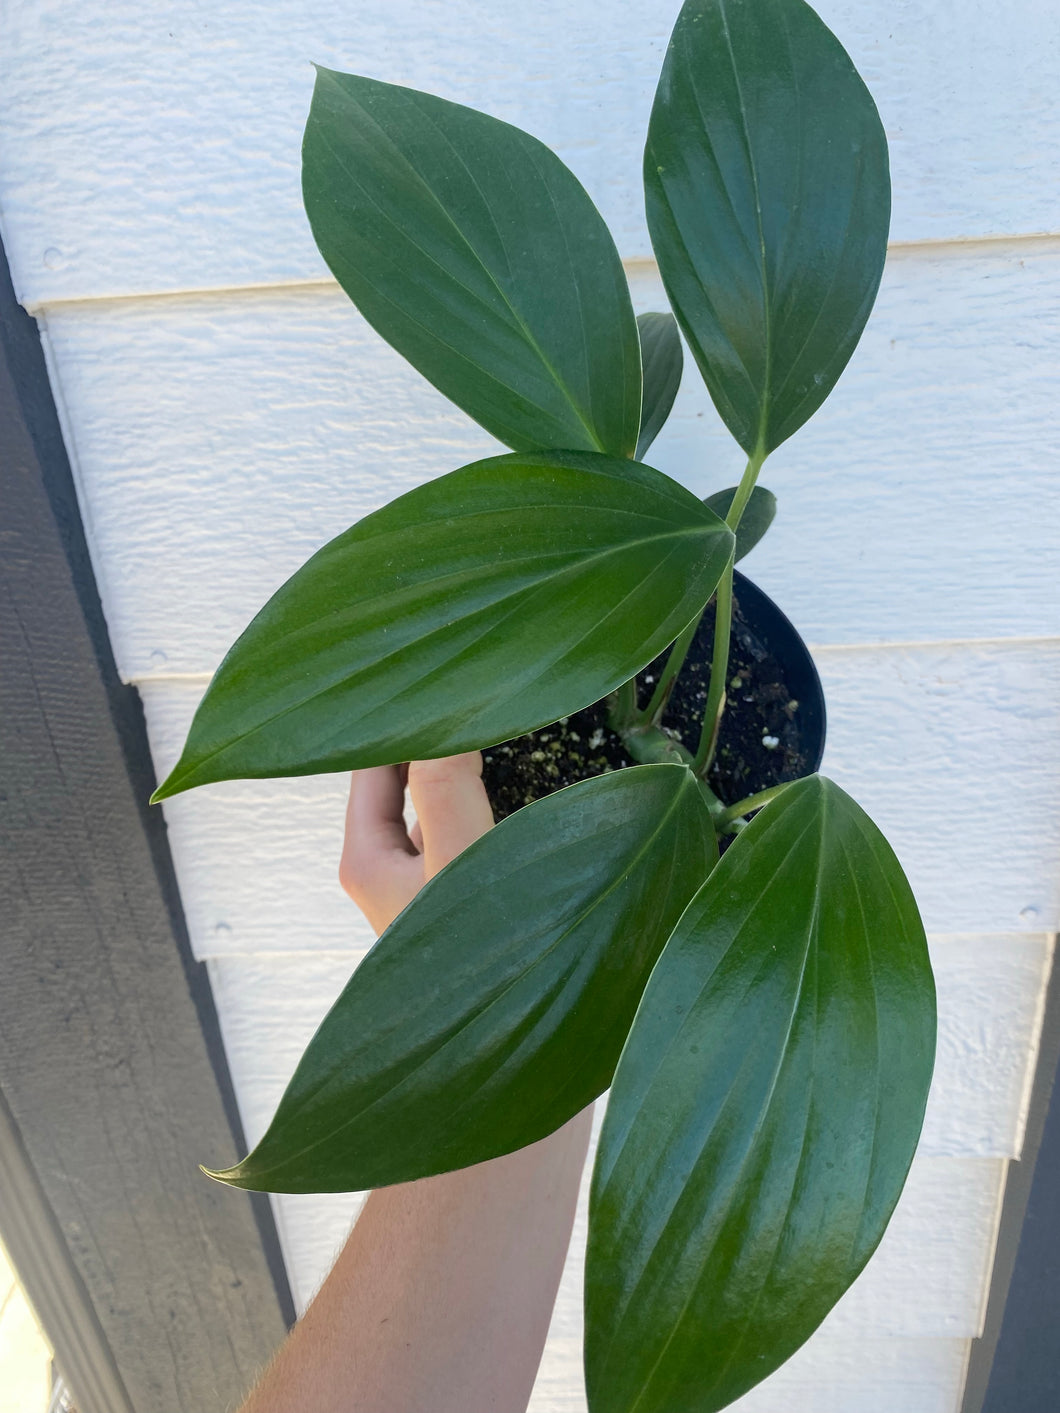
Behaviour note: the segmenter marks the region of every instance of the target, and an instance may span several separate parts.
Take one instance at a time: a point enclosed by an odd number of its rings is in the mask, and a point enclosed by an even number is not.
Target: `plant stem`
[[[608,723],[614,731],[620,735],[643,719],[637,707],[636,690],[636,679],[632,678],[621,684],[608,700]]]
[[[693,768],[700,778],[704,779],[714,759],[726,697],[726,688],[732,613],[732,591],[734,560],[730,560],[716,591],[716,604],[714,640],[708,698],[705,709],[700,741]],[[753,454],[749,457],[726,518],[726,524],[735,534],[756,482],[767,453],[760,441]]]
[[[638,764],[677,763],[692,767],[693,759],[691,754],[680,742],[658,727],[644,720],[620,732],[621,738],[628,752]],[[725,806],[703,779],[698,779],[697,783],[705,803],[717,828]]]
[[[693,770],[701,778],[705,776],[713,760],[726,699],[726,677],[729,654],[732,608],[733,561],[731,557],[716,590],[716,603],[714,637],[708,695],[701,731],[700,743],[693,764]]]
[[[768,788],[725,808],[717,817],[715,822],[718,829],[724,829],[728,826],[736,824],[747,814],[764,806],[784,792],[790,782],[786,782]]]
[[[660,759],[658,740],[660,723],[670,696],[706,608],[676,638],[646,710],[638,709],[635,678],[623,683],[609,699],[608,724],[631,746],[630,737],[646,737],[639,747],[652,753],[648,756],[634,756],[641,759]],[[726,698],[725,688],[731,630],[733,568],[732,558],[717,587],[714,644],[708,696],[697,755],[688,762],[702,782],[713,760]],[[735,532],[751,495],[766,454],[760,443],[748,460],[726,519],[726,524]],[[664,753],[667,759],[673,757],[671,745]]]
[[[645,722],[628,728],[620,734],[628,754],[639,764],[666,763],[679,763],[691,767],[692,761],[691,753],[677,740],[666,732]],[[719,801],[718,810],[725,808]]]
[[[735,532],[738,527],[744,511],[756,483],[758,475],[767,454],[760,443],[753,454],[749,457],[732,503],[726,518],[726,524]]]
[[[650,725],[657,726],[660,722],[674,685],[680,672],[703,615],[704,608],[692,621],[675,641],[662,673],[652,695],[645,713]]]

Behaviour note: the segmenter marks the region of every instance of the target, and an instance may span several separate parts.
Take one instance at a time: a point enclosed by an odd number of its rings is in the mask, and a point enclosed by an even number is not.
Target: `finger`
[[[409,837],[415,849],[421,854],[423,850],[423,841],[422,828],[417,819],[409,831]]]
[[[425,877],[430,878],[493,825],[492,810],[481,778],[482,758],[478,751],[436,760],[412,762],[409,767],[409,789],[422,833]]]
[[[416,852],[406,832],[403,815],[404,788],[397,767],[387,766],[357,771],[352,774],[339,876],[344,889],[367,913],[366,901],[383,886],[383,882],[403,861],[416,859]]]
[[[401,767],[381,766],[353,772],[346,818],[346,845],[363,853],[374,854],[393,852],[414,853],[414,848],[409,838],[404,819],[404,784]]]
[[[423,861],[406,832],[403,815],[404,783],[402,772],[396,767],[380,767],[353,773],[347,814],[346,830],[339,872],[342,887],[361,910],[376,933],[381,934],[416,894],[423,883]]]

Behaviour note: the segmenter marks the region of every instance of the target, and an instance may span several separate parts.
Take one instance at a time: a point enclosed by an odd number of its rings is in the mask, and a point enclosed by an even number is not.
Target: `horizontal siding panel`
[[[316,548],[363,515],[424,480],[502,448],[441,397],[374,334],[338,290],[325,289],[68,306],[48,312],[47,337],[80,485],[93,554],[120,672],[129,681],[160,674],[210,672],[259,606]],[[838,388],[816,418],[772,457],[761,478],[780,498],[777,521],[747,566],[811,642],[823,645],[1060,636],[1055,525],[1060,518],[1060,483],[1041,447],[1059,436],[1060,248],[1060,243],[1025,252],[905,252],[888,262],[878,311]],[[737,481],[743,456],[724,430],[696,370],[689,366],[673,417],[651,452],[651,462],[702,495]],[[655,270],[642,266],[632,280],[638,309],[664,304]]]
[[[830,716],[824,770],[860,801],[890,840],[908,872],[929,932],[1001,933],[1054,931],[1060,923],[1060,812],[1060,737],[1055,729],[1056,702],[1060,699],[1060,642],[1049,645],[987,645],[817,651]],[[342,833],[346,779],[336,775],[280,781],[236,781],[207,786],[164,802],[194,949],[200,958],[232,952],[349,950],[372,940],[337,887],[336,872]],[[161,778],[174,762],[204,684],[160,679],[141,684],[156,769]],[[1000,800],[1019,801],[1019,808],[1003,815]],[[985,809],[984,790],[996,791],[996,806]]]
[[[1016,1157],[1020,1154],[1027,1088],[1039,1026],[1039,1004],[1051,953],[1047,936],[931,938],[931,952],[937,980],[940,1018],[938,1057],[920,1151],[927,1157]],[[308,953],[301,955],[214,958],[210,969],[247,1137],[252,1145],[260,1138],[305,1047],[361,957]]]
[[[1031,1084],[1034,1074],[1045,990],[1054,956],[1052,936],[1012,935],[1003,937],[967,936],[930,939],[930,948],[936,979],[940,1020],[935,1069],[920,1149],[927,1154],[1018,1158],[1022,1152]]]
[[[244,0],[206,9],[165,0],[147,6],[116,0],[71,6],[11,0],[0,27],[0,206],[20,297],[33,303],[103,295],[264,284],[316,278],[324,274],[299,203],[299,147],[313,81],[312,61],[427,89],[523,126],[555,147],[584,181],[609,221],[625,258],[648,255],[639,182],[646,116],[678,0],[544,0],[534,7],[509,1],[361,0],[355,10],[324,0],[257,5]],[[847,45],[877,98],[892,147],[895,192],[893,237],[900,242],[1056,231],[1055,180],[1060,154],[1054,95],[1060,40],[1051,7],[1040,0],[1014,0],[1000,26],[993,7],[941,0],[896,6],[886,0],[818,0],[818,9]],[[1019,114],[1017,154],[1013,150],[1014,114]]]
[[[1060,548],[1053,528],[1060,519],[1060,484],[1041,448],[1060,440],[1060,412],[1052,391],[1060,378],[1060,243],[1026,248],[902,252],[888,260],[876,308],[847,371],[818,415],[768,460],[761,477],[780,499],[776,522],[751,561],[752,574],[783,607],[810,643],[827,644],[1060,636]]]
[[[75,306],[48,314],[47,342],[79,483],[84,518],[119,671],[128,681],[152,674],[212,671],[254,611],[320,545],[378,506],[427,479],[503,449],[423,380],[369,329],[340,291],[321,289],[275,294]]]
[[[814,1337],[778,1371],[729,1408],[729,1413],[958,1413],[968,1348],[967,1341],[938,1339],[838,1339]],[[558,1338],[548,1342],[528,1413],[586,1413],[580,1339]]]
[[[1056,729],[1056,705],[1060,698],[1060,642],[1035,645],[949,646],[817,652],[828,709],[828,737],[822,769],[855,796],[887,836],[904,866],[930,932],[1056,931],[1060,923],[1060,736]]]
[[[233,782],[181,797],[165,806],[169,840],[181,883],[183,903],[196,956],[200,957],[261,952],[364,952],[375,938],[366,921],[338,885],[338,867],[343,837],[348,775],[331,775],[265,783]]]

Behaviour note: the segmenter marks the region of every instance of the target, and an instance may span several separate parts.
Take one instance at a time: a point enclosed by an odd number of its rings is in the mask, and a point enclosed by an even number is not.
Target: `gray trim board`
[[[0,1233],[26,1294],[50,1342],[69,1387],[78,1390],[79,1413],[135,1413],[87,1291],[68,1250],[67,1244],[29,1161],[14,1122],[0,1094]]]
[[[138,697],[117,679],[33,321],[16,305],[5,263],[0,259],[0,786],[0,1087],[9,1115],[9,1154],[17,1152],[53,1220],[41,1226],[65,1242],[70,1267],[90,1305],[84,1328],[96,1323],[135,1413],[207,1413],[232,1407],[280,1340],[293,1313],[268,1207],[210,1182],[198,1172],[197,1160],[233,1161],[243,1145],[205,971],[190,955],[160,814],[145,806],[152,775]],[[63,1368],[73,1392],[89,1413],[91,1390],[76,1388],[73,1368]],[[15,1264],[31,1289],[35,1272],[22,1269],[33,1247],[25,1242]],[[98,1413],[125,1409],[111,1400]]]
[[[961,1413],[1056,1413],[1060,1406],[1060,1051],[1060,958],[1055,951],[1021,1158],[1009,1165],[983,1336],[973,1342]]]

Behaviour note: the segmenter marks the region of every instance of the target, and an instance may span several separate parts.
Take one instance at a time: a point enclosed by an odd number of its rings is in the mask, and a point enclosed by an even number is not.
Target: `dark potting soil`
[[[794,780],[808,772],[809,762],[800,731],[799,702],[787,685],[783,668],[741,613],[737,589],[734,602],[727,681],[727,701],[714,762],[707,778],[714,793],[728,805],[773,785]],[[607,705],[603,700],[552,725],[483,751],[483,778],[498,822],[521,807],[567,785],[634,764],[617,735],[607,726]],[[694,755],[708,690],[714,631],[714,602],[706,610],[663,718],[663,726]],[[645,707],[668,655],[668,650],[637,675],[638,703]]]

